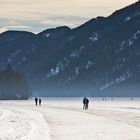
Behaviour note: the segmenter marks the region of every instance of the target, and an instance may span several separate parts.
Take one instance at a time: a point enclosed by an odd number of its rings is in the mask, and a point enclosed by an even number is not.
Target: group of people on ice
[[[85,96],[83,99],[83,109],[86,110],[88,109],[89,101],[89,99]]]
[[[39,106],[41,106],[41,99],[38,99],[36,96],[35,101],[36,107],[38,104],[39,101]]]
[[[88,110],[89,103],[89,99],[85,96],[83,99],[83,108],[84,110]],[[38,106],[38,102],[39,102],[39,106],[41,106],[41,99],[38,99],[36,96],[35,101],[35,105]]]

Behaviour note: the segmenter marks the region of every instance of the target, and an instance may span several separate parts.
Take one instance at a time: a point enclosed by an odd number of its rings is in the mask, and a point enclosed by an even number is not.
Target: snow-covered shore
[[[45,139],[50,140],[50,138],[48,126],[44,119],[42,114],[38,112],[25,109],[21,108],[23,107],[9,105],[7,104],[4,105],[0,105],[0,140],[47,140]]]
[[[86,140],[84,139],[93,140],[140,140],[140,100],[109,100],[105,101],[99,100],[90,100],[90,107],[88,111],[82,111],[82,103],[80,99],[48,99],[46,100],[44,99],[41,106],[36,107],[34,104],[34,100],[24,101],[0,101],[0,140],[50,140],[48,139],[55,140],[73,140],[71,139],[80,140]]]

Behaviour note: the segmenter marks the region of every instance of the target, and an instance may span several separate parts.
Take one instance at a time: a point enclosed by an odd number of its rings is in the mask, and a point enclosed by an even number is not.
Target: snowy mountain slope
[[[1,68],[7,63],[11,63],[15,68],[24,72],[27,76],[32,84],[36,86],[36,90],[42,90],[46,96],[46,90],[48,90],[48,95],[57,96],[61,95],[66,96],[77,96],[82,95],[87,91],[89,95],[104,96],[140,96],[139,92],[140,70],[140,49],[139,45],[140,41],[140,2],[138,2],[115,12],[107,18],[102,17],[98,17],[89,21],[81,26],[74,29],[70,29],[66,26],[46,30],[36,35],[25,32],[20,32],[21,36],[20,36],[14,32],[6,32],[0,35],[0,64]],[[131,90],[126,90],[131,86]],[[117,92],[112,93],[112,90]],[[55,93],[57,89],[59,92]],[[123,91],[127,91],[127,94]]]

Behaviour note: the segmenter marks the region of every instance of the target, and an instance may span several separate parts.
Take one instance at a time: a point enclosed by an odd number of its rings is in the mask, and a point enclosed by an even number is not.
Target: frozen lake
[[[105,102],[101,99],[90,99],[89,110],[82,110],[82,98],[58,98],[60,99],[54,98],[47,99],[42,99],[42,106],[35,106],[34,100],[22,101],[0,101],[0,140],[73,140],[71,139],[78,140],[86,140],[84,139],[91,140],[140,140],[140,100],[138,99],[131,100],[126,98],[121,99],[107,99]]]

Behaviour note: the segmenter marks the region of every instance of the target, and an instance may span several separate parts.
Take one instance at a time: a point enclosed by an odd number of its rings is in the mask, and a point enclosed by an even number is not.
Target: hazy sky
[[[66,25],[72,28],[76,27],[92,18],[96,17],[97,16],[107,16],[109,15],[116,10],[137,1],[138,0],[0,0],[0,32],[2,32],[9,29],[15,30],[24,30],[31,31],[36,33],[51,27],[55,27],[59,26]]]

